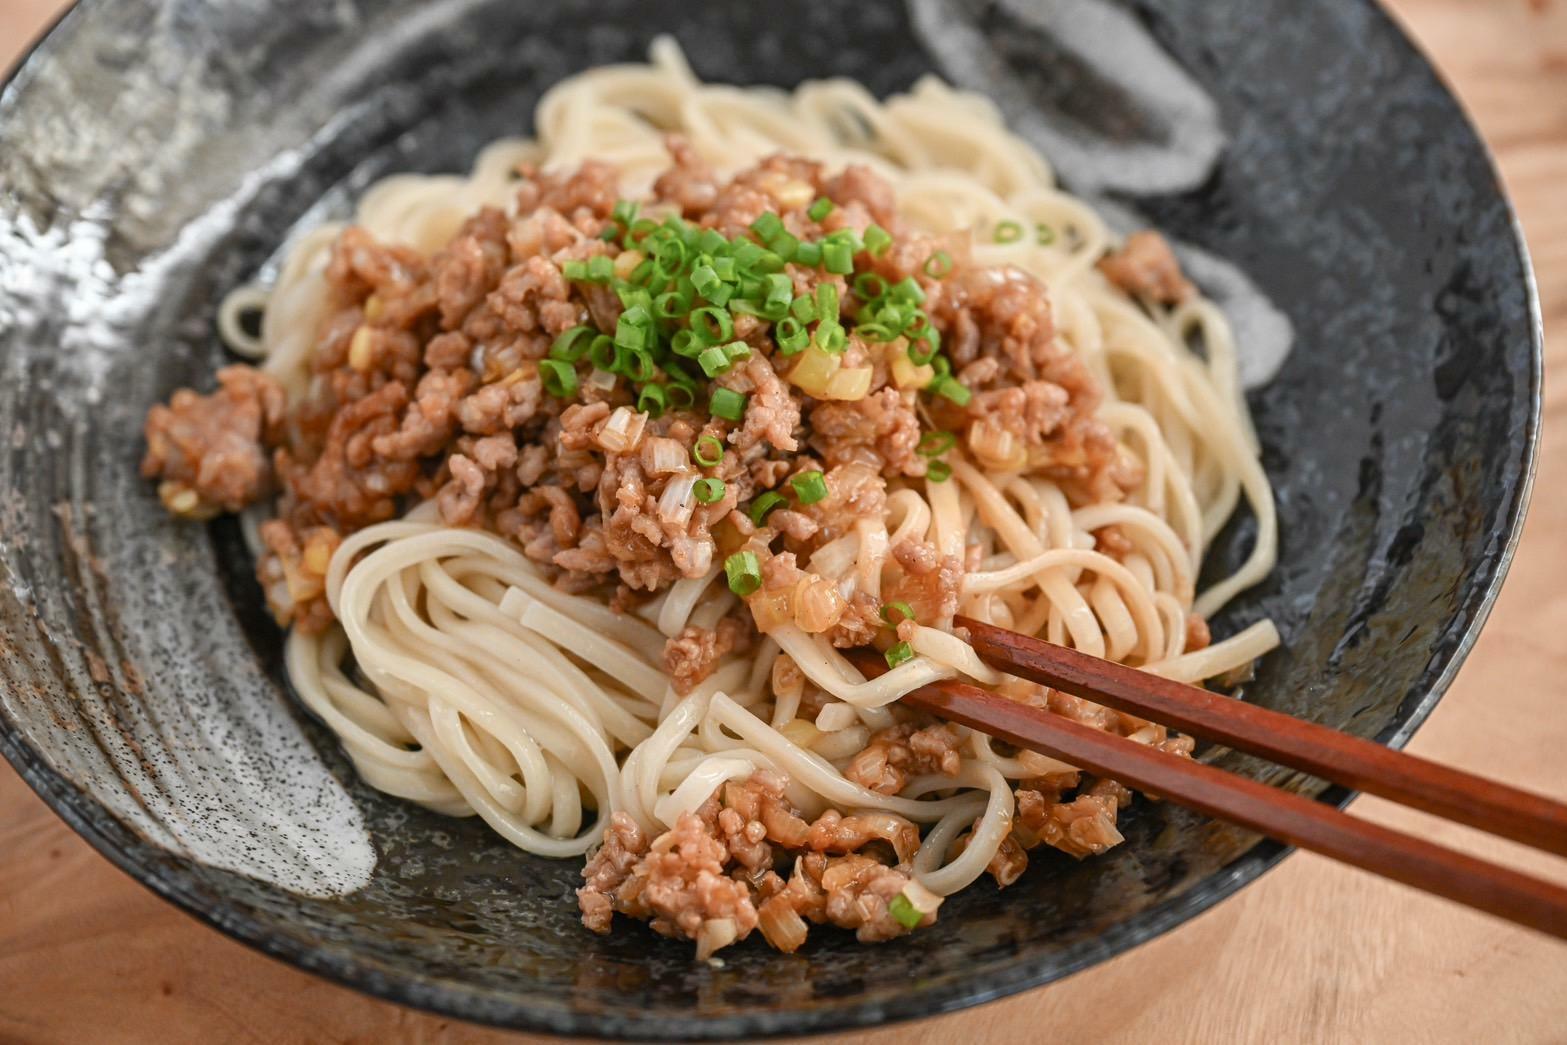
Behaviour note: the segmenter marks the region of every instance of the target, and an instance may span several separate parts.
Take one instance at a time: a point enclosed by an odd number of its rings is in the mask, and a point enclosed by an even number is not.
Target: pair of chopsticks
[[[1567,940],[1567,889],[1347,814],[1331,806],[1116,736],[961,682],[948,680],[927,685],[903,697],[901,702],[1208,815]],[[996,669],[1192,735],[1264,757],[1279,764],[1546,851],[1567,857],[1567,805],[1318,725],[967,618],[956,618],[981,659]],[[863,671],[886,671],[882,658],[870,651],[854,658]]]

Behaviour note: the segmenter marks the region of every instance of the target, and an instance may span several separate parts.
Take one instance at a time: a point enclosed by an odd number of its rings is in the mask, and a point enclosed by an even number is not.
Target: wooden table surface
[[[1151,943],[1056,985],[952,1016],[832,1041],[907,1045],[955,1041],[1232,1042],[1567,1042],[1567,946],[1306,854],[1297,854],[1238,896]],[[1567,430],[1564,425],[1567,331],[1567,0],[1397,0],[1391,6],[1452,83],[1495,150],[1533,251],[1549,331],[1544,436],[1539,479],[1521,550],[1493,616],[1457,682],[1410,746],[1416,752],[1567,799],[1567,705],[1563,704],[1567,624]],[[316,980],[236,944],[166,905],[91,851],[0,762],[0,1042],[419,1041],[528,1041],[400,1008]],[[59,7],[59,0],[0,0],[0,67]],[[1360,799],[1355,812],[1393,826],[1423,828],[1438,840],[1466,834],[1373,799]],[[1519,864],[1567,880],[1563,863],[1508,847]]]

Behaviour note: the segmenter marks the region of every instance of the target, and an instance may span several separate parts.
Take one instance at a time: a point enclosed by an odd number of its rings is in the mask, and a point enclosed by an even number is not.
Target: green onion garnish
[[[764,307],[781,309],[785,313],[792,303],[793,293],[793,284],[789,276],[781,273],[775,273],[766,276],[766,294],[764,300]]]
[[[682,329],[675,332],[670,342],[670,349],[678,356],[689,358],[695,358],[705,347],[694,331],[690,329]]]
[[[614,269],[613,261],[607,255],[596,255],[588,261],[587,270],[587,280],[594,282],[607,282],[613,277]]]
[[[823,473],[817,469],[795,475],[790,481],[799,501],[803,505],[815,504],[823,500],[828,494],[828,488]]]
[[[786,231],[781,231],[776,235],[765,240],[768,249],[779,257],[780,261],[785,262],[794,260],[800,244],[799,239]]]
[[[654,304],[653,313],[657,318],[665,320],[677,320],[689,314],[691,304],[690,300],[678,291],[669,291],[654,297]]]
[[[945,482],[950,478],[952,469],[948,463],[942,460],[931,460],[927,466],[927,480],[934,482]]]
[[[814,321],[817,317],[817,306],[815,298],[809,295],[803,295],[793,299],[790,308],[791,315],[802,324]]]
[[[748,399],[745,395],[726,388],[717,388],[711,392],[709,400],[709,410],[712,415],[730,421],[739,422],[744,416]]]
[[[714,478],[704,478],[699,480],[694,484],[693,489],[697,502],[704,504],[714,504],[724,497],[726,487],[722,480]]]
[[[564,331],[554,341],[549,352],[550,358],[574,363],[584,356],[597,333],[591,326],[582,325]]]
[[[695,402],[695,395],[692,386],[684,383],[673,382],[665,387],[665,395],[671,408],[677,410],[685,410],[693,406]]]
[[[839,295],[837,286],[831,283],[822,283],[817,288],[816,294],[817,302],[817,313],[820,319],[836,322],[839,318]]]
[[[889,292],[894,299],[907,304],[920,305],[926,301],[926,293],[916,280],[911,276],[906,277],[893,287]]]
[[[913,658],[914,652],[909,642],[903,641],[889,648],[884,655],[888,668],[895,668],[901,664]]]
[[[824,320],[818,324],[816,335],[816,343],[818,347],[827,352],[834,354],[842,352],[846,346],[846,333],[841,324],[835,321]]]
[[[950,254],[944,250],[939,250],[927,259],[923,267],[925,274],[932,278],[940,279],[951,273],[953,266],[953,261]]]
[[[730,367],[730,361],[723,348],[715,345],[705,349],[698,355],[697,360],[703,371],[710,378],[714,378],[728,371]]]
[[[597,368],[612,373],[618,372],[620,354],[611,338],[607,335],[597,335],[591,342],[588,355],[591,363]]]
[[[691,329],[703,344],[712,345],[727,341],[733,336],[733,322],[728,312],[717,307],[706,307],[693,310],[690,314]]]
[[[883,621],[890,626],[895,626],[902,620],[915,620],[915,614],[910,604],[904,600],[885,604],[881,608],[880,615]],[[893,614],[898,615],[895,620]]]
[[[639,391],[636,405],[639,412],[648,414],[650,418],[657,418],[663,415],[669,405],[669,397],[664,386],[650,383],[644,385]]]
[[[570,398],[576,393],[578,386],[576,371],[572,364],[561,360],[546,359],[539,362],[542,386],[547,393],[558,398]]]
[[[562,276],[569,281],[579,282],[584,281],[588,278],[588,271],[586,262],[579,260],[568,260],[561,267]]]
[[[747,550],[732,554],[725,560],[725,573],[730,590],[739,596],[744,597],[754,593],[761,585],[761,569],[755,552]]]
[[[901,892],[888,903],[888,913],[906,929],[912,930],[918,927],[924,916]]]
[[[878,225],[872,224],[866,228],[864,235],[864,244],[867,251],[874,256],[881,256],[892,243],[892,238],[890,234]]]
[[[840,242],[829,242],[824,243],[822,248],[823,266],[829,273],[838,274],[848,274],[853,272],[853,252],[847,244]]]
[[[1054,243],[1056,239],[1056,234],[1053,228],[1043,223],[1036,224],[1036,244],[1043,246],[1048,246]]]
[[[854,277],[853,286],[855,293],[863,300],[868,302],[879,298],[887,292],[887,283],[881,276],[873,272],[862,272]]]
[[[820,265],[821,259],[821,246],[820,242],[801,241],[796,248],[793,261],[806,267],[814,268]]]
[[[820,197],[812,203],[807,212],[812,221],[821,222],[835,209],[834,203],[826,197]]]
[[[753,353],[748,342],[736,340],[722,347],[727,359],[731,364],[748,360]]]
[[[695,441],[691,453],[695,462],[704,467],[714,467],[720,463],[724,455],[725,450],[722,440],[717,436],[711,433],[705,433]]]
[[[945,376],[933,383],[931,390],[936,394],[943,396],[959,406],[966,406],[972,398],[971,390],[954,378]]]
[[[993,232],[994,241],[1003,244],[1016,242],[1022,239],[1024,232],[1023,228],[1017,221],[1006,220],[997,224]]]
[[[620,361],[622,373],[632,381],[639,384],[651,380],[658,370],[650,352],[645,349],[628,350]]]
[[[781,354],[786,356],[796,354],[808,346],[810,341],[810,332],[793,316],[783,318],[774,325],[773,333]]]
[[[754,525],[761,526],[769,513],[786,503],[784,497],[774,491],[767,491],[758,496],[752,503],[748,514]]]
[[[783,223],[775,212],[765,212],[752,223],[750,227],[762,242],[767,242],[784,231]]]
[[[628,227],[635,221],[638,210],[638,204],[632,201],[620,200],[614,206],[611,216],[611,220],[624,227]]]
[[[956,442],[956,435],[949,431],[931,431],[924,434],[916,446],[916,450],[920,455],[928,457],[938,457],[952,449]]]

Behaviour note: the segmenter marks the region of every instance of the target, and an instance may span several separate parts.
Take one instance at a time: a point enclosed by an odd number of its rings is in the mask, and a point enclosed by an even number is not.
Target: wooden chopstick
[[[971,644],[984,662],[1003,671],[1211,741],[1222,743],[1333,782],[1560,855],[1567,856],[1567,805],[1314,723],[960,616],[955,623],[968,630]]]
[[[1116,736],[961,682],[946,679],[920,688],[902,697],[901,702],[1214,817],[1549,934],[1567,941],[1567,889],[1346,814],[1331,806]],[[883,659],[872,650],[854,650],[850,658],[870,677],[888,670]]]

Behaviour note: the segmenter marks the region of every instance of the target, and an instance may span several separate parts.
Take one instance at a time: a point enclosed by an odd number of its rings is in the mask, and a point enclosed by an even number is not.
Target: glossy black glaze
[[[1539,383],[1539,331],[1527,260],[1489,160],[1451,98],[1385,16],[1362,0],[1049,4],[1058,16],[1110,18],[1104,33],[1147,32],[1211,103],[1185,108],[1177,95],[1139,96],[1036,19],[1031,3],[797,4],[783,20],[776,4],[416,2],[122,0],[82,4],[27,61],[0,97],[0,548],[1,752],[94,846],[162,895],[263,951],[376,994],[470,1019],[532,1029],[611,1036],[709,1038],[815,1031],[947,1011],[1056,979],[1151,937],[1233,892],[1279,859],[1282,848],[1167,805],[1138,804],[1126,819],[1127,844],[1088,864],[1047,853],[1004,895],[983,883],[950,901],[937,927],[875,949],[823,931],[796,957],[748,944],[725,952],[723,968],[691,964],[688,948],[634,929],[603,940],[580,929],[571,899],[578,864],[523,857],[470,821],[447,821],[358,785],[328,735],[286,700],[277,637],[262,609],[234,526],[176,526],[135,476],[141,413],[179,384],[202,381],[222,359],[210,323],[217,298],[271,256],[286,229],[312,223],[384,171],[461,169],[484,140],[523,129],[541,88],[582,67],[639,56],[654,30],[675,31],[708,78],[788,84],[803,75],[852,74],[883,93],[932,68],[994,94],[1017,124],[1057,149],[1067,179],[1245,271],[1295,328],[1295,347],[1276,380],[1250,397],[1283,522],[1280,568],[1218,621],[1221,635],[1267,614],[1280,624],[1286,646],[1266,660],[1247,698],[1395,744],[1404,741],[1450,681],[1495,595],[1521,523],[1533,462]],[[228,772],[329,818],[357,808],[379,857],[368,885],[348,896],[303,896],[272,884],[340,837],[307,817],[278,829],[210,782]],[[317,751],[349,794],[285,776],[291,763],[247,742],[265,733],[292,757]],[[1315,794],[1322,788],[1228,755],[1219,761]],[[1222,536],[1216,560],[1242,555],[1251,524],[1241,519]],[[1139,167],[1135,149],[1149,142],[1175,159]],[[213,846],[259,877],[212,867]]]

